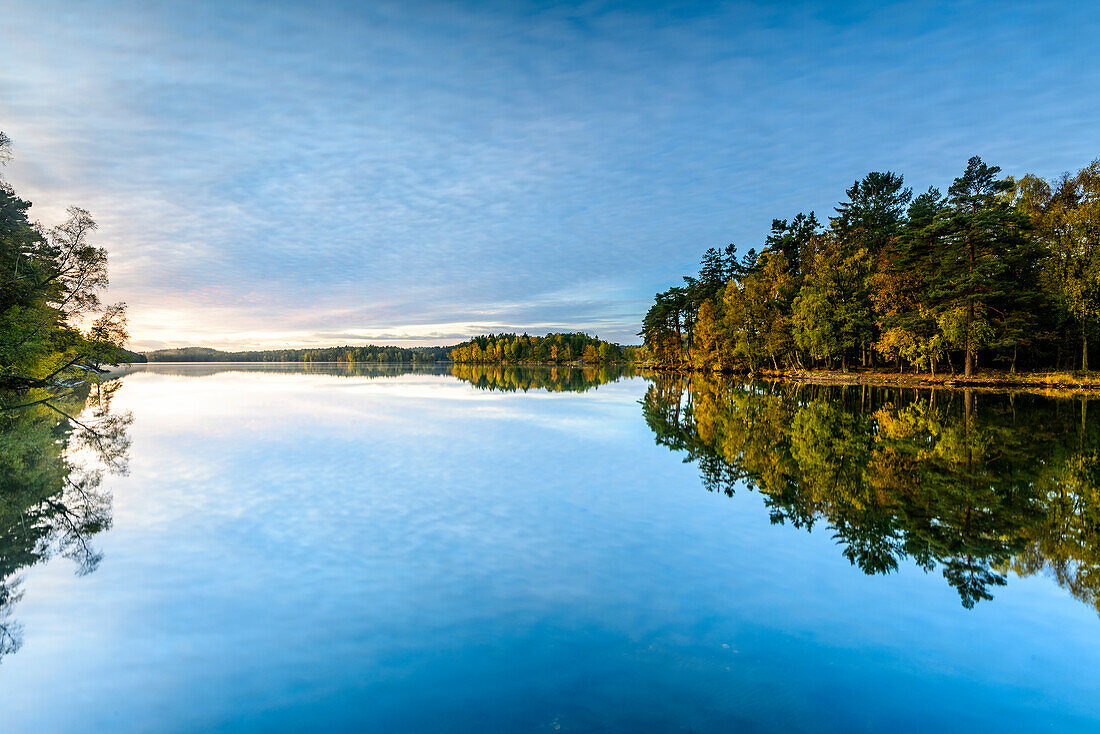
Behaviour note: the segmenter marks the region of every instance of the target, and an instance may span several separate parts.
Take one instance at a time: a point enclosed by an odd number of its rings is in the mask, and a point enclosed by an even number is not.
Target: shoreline
[[[634,362],[633,367],[644,372],[715,377],[738,377],[754,380],[778,381],[805,384],[838,385],[861,385],[883,387],[996,391],[1018,391],[1066,394],[1085,393],[1100,394],[1100,371],[1085,373],[1061,371],[1021,373],[1012,374],[1006,371],[986,370],[970,378],[950,374],[908,373],[869,371],[798,370],[792,371],[761,370],[757,372],[710,371],[683,367],[655,366]],[[120,377],[133,371],[135,366],[147,364],[180,365],[285,365],[369,364],[375,366],[470,366],[485,367],[594,369],[603,366],[631,366],[622,362],[590,366],[574,363],[543,364],[533,363],[443,363],[414,365],[406,363],[269,362],[194,362],[157,361],[146,363],[134,363],[106,366],[99,378],[106,380]]]
[[[743,372],[712,372],[689,368],[660,367],[647,366],[643,368],[656,372],[690,374],[709,374],[725,376],[741,375],[753,379],[775,380],[811,384],[846,385],[864,385],[890,387],[1002,390],[1023,390],[1073,392],[1100,392],[1100,372],[1081,373],[1062,371],[1019,373],[1012,374],[1006,371],[986,370],[969,378],[948,374],[882,372],[878,371],[857,371],[843,372],[827,370],[799,370],[791,371],[761,370],[755,373]]]

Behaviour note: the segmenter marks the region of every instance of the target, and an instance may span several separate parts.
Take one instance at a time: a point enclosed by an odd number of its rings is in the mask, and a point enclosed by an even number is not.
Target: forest
[[[91,243],[97,225],[88,211],[70,206],[65,222],[48,228],[27,218],[31,203],[19,197],[8,182],[0,176],[0,388],[27,389],[78,381],[97,374],[102,365],[126,360],[128,354],[123,348],[127,339],[125,303],[102,304],[100,295],[108,284],[106,250]],[[0,131],[0,167],[11,159],[11,140]]]
[[[706,250],[698,273],[657,295],[643,322],[643,361],[660,369],[791,373],[812,370],[868,370],[973,376],[981,368],[1004,370],[1088,370],[1100,308],[1100,160],[1051,181],[1030,174],[1014,180],[975,156],[944,193],[933,187],[915,196],[898,173],[876,171],[853,183],[826,225],[812,212],[774,221],[762,247],[739,256],[734,245]]]
[[[542,365],[565,364],[582,362],[587,365],[633,362],[635,358],[635,349],[604,341],[581,332],[548,334],[544,337],[513,334],[492,334],[480,336],[450,348],[450,358],[454,363],[493,364],[519,364]]]
[[[204,347],[189,347],[158,350],[145,353],[144,358],[149,362],[264,362],[333,363],[389,363],[430,364],[446,360],[449,347],[403,347],[366,345],[362,346],[351,346],[228,352]]]
[[[619,346],[582,333],[550,334],[544,337],[512,334],[489,334],[452,346],[414,347],[374,346],[345,346],[339,347],[227,352],[203,347],[189,347],[151,351],[143,356],[150,362],[302,362],[429,364],[451,361],[457,363],[480,364],[559,364],[582,363],[589,365],[620,363],[634,359],[634,348]]]

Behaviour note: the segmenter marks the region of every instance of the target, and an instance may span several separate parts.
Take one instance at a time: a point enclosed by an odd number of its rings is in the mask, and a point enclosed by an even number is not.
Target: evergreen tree
[[[903,176],[891,172],[871,172],[847,190],[848,201],[840,203],[836,208],[837,214],[831,221],[832,228],[850,249],[866,248],[873,257],[877,256],[897,233],[904,220],[907,207],[912,198],[912,189],[903,187]]]
[[[783,253],[792,274],[804,275],[804,265],[808,266],[813,257],[815,244],[820,233],[820,224],[816,218],[815,214],[812,210],[808,216],[802,213],[797,214],[789,223],[784,219],[773,219],[770,233],[765,241],[765,250]]]
[[[1034,275],[1039,253],[1026,234],[1029,224],[1026,218],[1015,210],[1004,193],[1012,187],[1011,181],[996,177],[1001,168],[987,165],[977,155],[969,160],[966,171],[954,181],[948,192],[948,205],[929,226],[937,266],[928,283],[930,299],[938,306],[940,327],[952,342],[964,349],[964,376],[973,376],[976,350],[993,340],[997,316],[1003,321],[1007,313],[1026,306],[1037,283],[1020,280],[1019,275]]]

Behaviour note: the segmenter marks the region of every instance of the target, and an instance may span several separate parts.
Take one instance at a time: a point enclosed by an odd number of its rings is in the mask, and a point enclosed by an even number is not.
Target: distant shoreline
[[[385,362],[371,361],[321,360],[249,360],[157,359],[140,362],[129,362],[111,366],[104,370],[104,374],[116,369],[137,365],[180,364],[229,364],[252,365],[365,365],[423,367],[460,365],[486,367],[546,367],[593,368],[606,365],[623,366],[631,365],[638,366],[636,362],[618,361],[589,364],[582,361],[560,362],[457,362],[450,360],[440,360],[435,362],[415,361],[391,361]]]

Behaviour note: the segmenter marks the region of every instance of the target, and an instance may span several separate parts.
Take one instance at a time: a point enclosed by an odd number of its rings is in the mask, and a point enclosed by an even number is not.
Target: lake
[[[1100,405],[1083,398],[985,392],[801,385],[629,374],[606,370],[267,365],[151,364],[83,393],[6,414],[0,426],[3,580],[0,590],[0,730],[7,732],[848,732],[1099,731],[1100,711]]]

